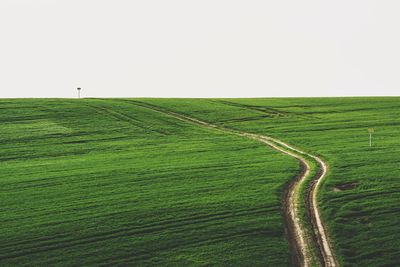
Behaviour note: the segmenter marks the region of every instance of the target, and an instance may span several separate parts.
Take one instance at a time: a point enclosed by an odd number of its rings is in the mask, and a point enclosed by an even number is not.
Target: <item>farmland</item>
[[[329,165],[329,174],[319,192],[319,201],[339,262],[346,266],[396,266],[400,258],[399,247],[400,153],[400,98],[314,98],[310,99],[168,99],[0,100],[0,173],[1,195],[0,265],[127,265],[216,265],[287,266],[291,264],[288,237],[285,232],[281,198],[285,187],[299,171],[299,164],[295,159],[277,152],[256,141],[193,124],[147,108],[174,112],[227,128],[275,137],[323,158]],[[372,148],[368,146],[368,127],[375,127]]]
[[[267,135],[278,138],[322,157],[329,163],[330,171],[319,195],[325,221],[328,227],[339,261],[346,266],[397,266],[400,260],[400,233],[399,229],[400,219],[400,210],[398,205],[400,200],[400,140],[400,98],[314,98],[290,99],[227,99],[186,101],[151,99],[142,101],[230,128]],[[374,127],[373,146],[369,147],[368,140],[369,136],[367,131],[368,127]]]
[[[107,100],[4,100],[0,101],[1,143],[0,182],[1,186],[0,235],[0,266],[43,265],[124,265],[134,263],[138,265],[172,265],[237,264],[260,265],[269,263],[280,266],[290,265],[290,257],[281,208],[281,196],[284,186],[298,170],[298,163],[291,158],[276,152],[254,141],[195,126],[126,102]]]

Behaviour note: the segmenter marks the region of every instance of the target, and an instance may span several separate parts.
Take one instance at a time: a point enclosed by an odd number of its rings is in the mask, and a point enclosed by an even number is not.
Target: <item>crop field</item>
[[[400,262],[400,109],[400,98],[290,98],[288,99],[233,99],[177,100],[149,99],[140,101],[155,105],[227,127],[272,136],[318,155],[328,162],[330,171],[319,195],[324,217],[339,260],[345,266],[399,266]],[[373,146],[369,148],[369,135],[367,129],[374,127]]]
[[[174,112],[231,129],[272,136],[319,156],[329,163],[329,173],[319,193],[320,206],[339,262],[345,266],[399,266],[400,259],[400,98],[290,98],[282,99],[46,99],[0,100],[0,184],[1,192],[0,223],[0,266],[204,266],[290,266],[292,262],[282,209],[282,194],[287,185],[299,171],[299,162],[256,141],[204,127],[169,116],[167,112]],[[371,148],[367,128],[375,128]]]
[[[276,152],[257,142],[199,127],[130,103],[111,100],[0,100],[0,180],[1,196],[0,219],[0,266],[41,266],[162,265],[171,266],[202,265],[263,265],[267,262],[279,266],[290,265],[290,257],[281,208],[281,194],[285,185],[297,171],[298,163],[291,158]]]

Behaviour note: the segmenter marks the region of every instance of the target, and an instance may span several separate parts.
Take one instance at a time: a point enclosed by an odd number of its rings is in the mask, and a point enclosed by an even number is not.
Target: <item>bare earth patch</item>
[[[333,191],[336,192],[338,192],[346,190],[350,190],[355,188],[359,185],[358,184],[357,182],[351,182],[349,183],[339,184],[333,187]]]

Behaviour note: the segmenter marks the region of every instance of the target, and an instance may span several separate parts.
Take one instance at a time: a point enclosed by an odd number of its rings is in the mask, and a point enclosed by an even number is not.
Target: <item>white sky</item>
[[[0,97],[76,97],[76,87],[82,87],[84,96],[143,97],[219,97],[389,95],[400,95],[400,0],[338,0],[332,1],[314,0],[259,0],[181,0],[24,0],[0,0]]]

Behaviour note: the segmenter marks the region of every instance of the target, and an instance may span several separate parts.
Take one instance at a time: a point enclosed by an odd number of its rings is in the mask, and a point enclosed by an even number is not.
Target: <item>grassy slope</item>
[[[149,99],[141,101],[154,104],[211,122],[242,130],[270,135],[276,137],[321,156],[327,160],[330,166],[330,174],[322,189],[321,200],[325,219],[328,223],[341,261],[347,266],[397,266],[400,262],[400,233],[399,229],[400,219],[399,203],[400,199],[400,171],[399,167],[400,157],[400,98],[328,98],[322,99],[314,98],[312,99],[236,99],[214,100],[175,100]],[[333,191],[334,186],[354,181],[359,185],[354,189],[337,192]],[[374,127],[376,131],[374,135],[374,147],[368,148],[368,127]]]
[[[132,263],[139,265],[222,265],[259,265],[284,266],[289,264],[288,244],[285,239],[280,204],[280,194],[283,186],[299,168],[296,161],[252,141],[200,128],[122,101],[106,100],[0,100],[0,180],[1,196],[0,219],[0,265],[58,266],[63,265],[112,265]]]

